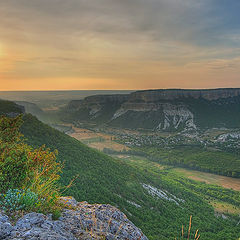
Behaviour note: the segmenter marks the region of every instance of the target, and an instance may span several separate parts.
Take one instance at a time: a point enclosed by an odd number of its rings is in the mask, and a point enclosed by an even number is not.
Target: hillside
[[[134,92],[128,95],[105,95],[91,96],[79,101],[73,101],[61,112],[62,119],[68,122],[87,122],[99,125],[105,124],[109,126],[133,129],[145,129],[159,131],[174,131],[191,130],[213,128],[236,128],[240,127],[240,89],[224,89],[202,90],[187,90],[171,89],[169,90],[150,90]]]
[[[109,203],[121,209],[136,225],[142,229],[149,239],[168,239],[174,237],[179,231],[180,226],[183,224],[187,225],[189,216],[193,214],[196,222],[195,228],[200,228],[203,236],[207,239],[225,239],[225,235],[234,240],[239,230],[236,224],[237,219],[235,215],[227,220],[215,217],[213,208],[205,199],[216,199],[225,201],[237,206],[240,202],[240,198],[239,193],[218,187],[212,186],[210,188],[203,184],[198,184],[193,181],[182,178],[167,171],[163,170],[159,173],[131,166],[125,161],[109,157],[95,150],[89,148],[72,138],[49,127],[30,115],[26,115],[22,131],[28,139],[28,142],[35,145],[40,145],[44,143],[53,149],[56,148],[59,150],[59,159],[65,161],[65,167],[62,178],[62,183],[67,185],[74,176],[79,175],[73,187],[64,194],[73,195],[79,201],[87,201],[91,203]]]
[[[2,100],[0,98],[0,115],[4,115],[13,116],[17,115],[17,114],[25,112],[24,107],[19,105],[15,103],[10,101]]]
[[[79,201],[87,201],[90,203],[106,203],[114,205],[124,212],[133,223],[143,231],[150,240],[166,239],[172,239],[179,234],[182,224],[188,226],[189,216],[193,214],[193,232],[200,228],[203,239],[220,240],[226,239],[235,240],[238,236],[240,225],[236,225],[240,218],[234,213],[224,213],[224,219],[221,214],[216,215],[214,208],[211,204],[213,201],[225,204],[229,204],[237,209],[240,203],[240,196],[239,192],[215,186],[197,182],[179,176],[164,168],[158,168],[146,167],[139,162],[126,161],[109,157],[104,154],[90,148],[78,141],[44,124],[30,114],[24,115],[24,123],[22,127],[22,132],[27,139],[28,143],[34,146],[38,146],[45,144],[52,149],[58,149],[59,153],[58,159],[65,163],[65,167],[62,175],[62,184],[67,185],[74,177],[78,175],[73,186],[63,195],[70,195],[75,197]]]

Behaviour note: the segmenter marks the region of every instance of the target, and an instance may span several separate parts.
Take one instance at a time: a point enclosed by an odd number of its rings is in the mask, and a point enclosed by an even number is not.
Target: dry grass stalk
[[[192,216],[190,216],[189,224],[188,229],[188,233],[187,240],[190,240],[191,235],[192,221]],[[194,239],[192,240],[199,240],[200,238],[199,230],[196,230],[194,237]],[[181,235],[181,239],[183,240],[184,238],[184,227],[182,224]],[[177,238],[174,239],[177,240]]]

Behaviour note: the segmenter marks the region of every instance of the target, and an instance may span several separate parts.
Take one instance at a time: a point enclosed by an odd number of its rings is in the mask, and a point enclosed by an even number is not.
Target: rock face
[[[162,100],[173,100],[181,98],[192,98],[197,99],[202,98],[208,100],[217,100],[221,98],[226,98],[239,96],[240,94],[240,88],[233,88],[231,89],[215,89],[193,90],[177,89],[173,89],[153,90],[139,91],[132,93],[130,97],[130,101],[137,101],[141,100],[145,102],[154,102]]]
[[[97,124],[104,124],[115,127],[128,128],[138,128],[159,131],[171,131],[194,130],[203,128],[218,127],[227,127],[231,128],[240,127],[240,89],[224,89],[202,90],[185,90],[172,89],[168,90],[151,90],[134,92],[128,95],[101,95],[88,97],[80,101],[72,101],[65,110],[63,115],[64,120],[72,122],[85,122]]]
[[[66,208],[63,210],[62,215],[57,221],[53,221],[50,216],[46,216],[39,213],[30,213],[25,215],[17,221],[15,225],[11,224],[8,217],[4,214],[0,214],[0,239],[5,240],[23,240],[27,239],[34,240],[62,240],[93,239],[99,239],[113,240],[117,239],[140,240],[147,240],[147,237],[131,222],[127,218],[123,213],[113,206],[97,204],[91,205],[86,202],[78,203],[72,198],[62,198],[62,201],[66,204]]]

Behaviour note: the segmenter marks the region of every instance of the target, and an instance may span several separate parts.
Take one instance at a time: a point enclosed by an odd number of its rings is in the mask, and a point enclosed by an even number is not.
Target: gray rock
[[[55,221],[52,220],[51,215],[46,216],[39,213],[30,213],[25,215],[16,222],[15,226],[12,226],[7,216],[0,213],[0,239],[4,240],[75,240],[80,239],[85,240],[89,239],[94,240],[106,239],[107,240],[117,240],[115,239],[124,240],[126,239],[131,240],[147,240],[147,237],[130,221],[127,218],[123,213],[116,208],[110,205],[104,205],[96,204],[92,205],[85,202],[79,203],[73,198],[60,199],[66,206],[63,210],[62,215],[59,220]]]
[[[9,236],[10,236],[13,229],[13,227],[10,222],[8,216],[4,215],[5,214],[0,213],[0,239],[4,239]]]
[[[0,223],[0,239],[5,239],[9,236],[10,236],[13,229],[13,225],[12,227],[11,223],[7,222],[3,222],[5,223]]]
[[[60,200],[60,202],[68,206],[75,208],[77,207],[78,203],[73,197],[61,197]]]
[[[9,221],[9,220],[8,216],[3,214],[0,212],[0,223],[10,222]]]

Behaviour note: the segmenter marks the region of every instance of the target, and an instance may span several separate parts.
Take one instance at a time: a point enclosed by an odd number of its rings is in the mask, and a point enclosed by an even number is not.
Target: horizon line
[[[60,91],[64,92],[77,91],[144,91],[161,90],[212,90],[229,89],[240,89],[240,87],[217,87],[215,88],[156,88],[138,89],[69,89],[51,90],[52,89],[46,90],[35,90],[37,89],[29,90],[1,90],[0,88],[0,92],[55,92]]]

